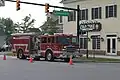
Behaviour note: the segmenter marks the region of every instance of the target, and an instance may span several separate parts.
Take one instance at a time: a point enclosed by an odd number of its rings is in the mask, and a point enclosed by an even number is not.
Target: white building
[[[91,53],[95,52],[97,54],[114,55],[120,55],[120,8],[120,0],[64,0],[60,2],[63,3],[65,7],[76,8],[77,8],[77,5],[80,5],[80,23],[90,22],[91,21],[96,22],[96,21],[100,23],[102,25],[102,29],[99,31],[93,31],[88,33],[89,40],[88,45],[89,53]],[[73,11],[72,11],[73,13],[69,16],[71,17],[64,17],[63,22],[63,33],[72,33],[76,35],[77,33],[76,20],[76,16],[77,16],[75,12]],[[82,49],[86,49],[87,42],[85,37],[84,37],[80,39],[80,44]]]
[[[57,16],[53,15],[53,12],[49,12],[51,13],[46,14],[46,16],[51,18],[55,21],[57,21],[57,23],[56,27],[58,27],[58,29],[57,33],[63,33],[63,16]]]

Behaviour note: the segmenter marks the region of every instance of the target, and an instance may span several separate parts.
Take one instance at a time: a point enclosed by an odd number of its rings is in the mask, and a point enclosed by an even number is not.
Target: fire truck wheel
[[[47,51],[46,53],[45,60],[49,61],[53,61],[54,59],[52,51]]]
[[[18,58],[21,59],[25,59],[25,57],[22,50],[19,50],[17,54],[18,54]]]

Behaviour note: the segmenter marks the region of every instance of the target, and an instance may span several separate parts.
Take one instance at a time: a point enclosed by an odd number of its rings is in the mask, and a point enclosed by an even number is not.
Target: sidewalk
[[[17,57],[15,56],[6,56],[6,58],[12,58],[17,59]],[[0,58],[3,58],[4,56],[5,55],[0,55]]]
[[[96,58],[107,58],[116,59],[120,59],[120,56],[116,56],[104,55],[95,55]],[[89,57],[94,57],[94,55],[89,55]],[[85,58],[86,55],[87,54],[83,55]]]
[[[13,52],[9,51],[5,51],[7,52],[0,52],[0,55],[7,54],[11,54]]]

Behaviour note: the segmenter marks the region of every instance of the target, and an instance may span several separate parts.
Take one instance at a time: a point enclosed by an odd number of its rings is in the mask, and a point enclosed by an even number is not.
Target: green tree
[[[34,25],[35,19],[31,19],[31,15],[29,13],[29,16],[25,16],[25,18],[21,20],[23,20],[23,22],[21,23],[17,23],[19,31],[22,31],[23,33],[27,32],[29,28],[34,28]]]
[[[21,25],[18,21],[17,23],[13,23],[15,24],[13,25],[15,29],[14,32],[17,33],[21,33]]]
[[[0,21],[0,32],[5,33],[4,30],[4,26]]]
[[[30,33],[28,32],[33,32],[37,33],[42,34],[39,28],[29,28],[27,32]]]
[[[54,21],[53,19],[48,17],[47,20],[48,21],[44,21],[46,22],[41,26],[40,27],[42,31],[43,34],[47,33],[52,35],[52,34],[56,33],[59,28],[55,26],[58,24],[58,20]]]
[[[14,33],[15,27],[14,29],[14,25],[13,27],[14,23],[12,19],[10,18],[0,18],[0,29],[8,36],[13,33]]]

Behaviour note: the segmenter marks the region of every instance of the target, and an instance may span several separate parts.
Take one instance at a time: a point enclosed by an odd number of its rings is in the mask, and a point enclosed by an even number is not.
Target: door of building
[[[107,37],[107,54],[110,55],[117,55],[117,38],[115,37]]]

